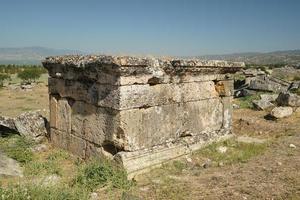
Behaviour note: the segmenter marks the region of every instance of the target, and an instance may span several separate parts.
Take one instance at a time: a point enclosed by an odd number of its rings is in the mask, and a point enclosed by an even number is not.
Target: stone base
[[[230,131],[226,130],[222,130],[214,133],[209,133],[209,137],[205,138],[197,138],[187,137],[175,143],[168,144],[150,149],[132,152],[120,152],[115,155],[114,159],[118,162],[124,167],[128,174],[128,178],[131,179],[141,174],[149,171],[160,166],[165,163],[189,154],[202,148],[214,142],[225,140],[232,137],[234,135]]]

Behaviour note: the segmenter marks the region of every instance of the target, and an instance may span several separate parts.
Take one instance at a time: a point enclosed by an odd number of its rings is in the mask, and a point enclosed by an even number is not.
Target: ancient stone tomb
[[[120,162],[131,175],[191,152],[210,142],[226,137],[231,133],[231,119],[232,111],[231,104],[233,92],[233,82],[230,74],[239,70],[245,64],[220,61],[180,60],[170,59],[140,58],[123,56],[63,56],[46,58],[43,62],[44,67],[48,69],[49,73],[50,115],[50,130],[51,140],[53,144],[83,158],[87,158],[95,156],[103,156],[110,157]]]

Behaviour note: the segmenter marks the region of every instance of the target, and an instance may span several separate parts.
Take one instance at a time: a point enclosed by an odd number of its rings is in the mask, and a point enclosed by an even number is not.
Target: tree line
[[[41,66],[39,65],[15,65],[11,64],[9,65],[0,65],[0,87],[3,87],[4,81],[9,80],[11,79],[11,75],[16,74],[17,74],[17,77],[21,79],[23,83],[30,83],[34,82],[38,79],[39,79],[42,74],[47,73],[47,70]]]

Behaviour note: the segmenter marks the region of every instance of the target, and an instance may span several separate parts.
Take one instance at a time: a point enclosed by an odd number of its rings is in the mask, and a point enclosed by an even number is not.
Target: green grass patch
[[[45,159],[35,159],[25,165],[25,173],[27,176],[44,175],[48,175],[53,174],[62,175],[62,170],[60,166],[60,161],[65,160],[69,158],[69,154],[66,152],[62,150],[55,150],[49,154]]]
[[[16,160],[22,164],[24,165],[25,164],[33,160],[33,154],[30,148],[34,143],[31,141],[21,136],[17,135],[13,135],[11,136],[6,137],[2,138],[1,136],[0,141],[0,150],[2,151],[8,156]]]
[[[0,187],[0,199],[3,200],[58,200],[85,200],[89,199],[89,193],[84,188],[80,188],[76,187],[72,188],[67,186],[60,185],[56,186],[51,186],[32,185],[28,184],[30,185],[12,185],[6,188]]]
[[[232,139],[217,143],[214,143],[195,153],[196,157],[197,156],[205,157],[210,159],[216,164],[220,163],[221,162],[224,164],[245,163],[246,162],[253,157],[262,154],[266,149],[268,145],[267,143],[261,144],[236,142],[236,141]],[[221,153],[216,149],[221,146],[227,147],[227,151],[225,153]]]
[[[253,105],[252,101],[255,100],[256,100],[260,99],[259,94],[254,95],[242,97],[237,99],[236,102],[240,107],[241,108],[245,108],[243,109],[249,108],[247,109],[251,108],[250,109],[254,108]]]
[[[107,160],[103,159],[101,160],[94,160],[82,165],[83,166],[79,168],[79,173],[73,181],[73,185],[78,185],[83,186],[88,189],[92,190],[98,187],[102,187],[106,186],[110,187],[115,188],[126,190],[130,189],[131,185],[132,187],[134,182],[127,180],[127,175],[126,171],[115,163],[112,163],[114,162]]]

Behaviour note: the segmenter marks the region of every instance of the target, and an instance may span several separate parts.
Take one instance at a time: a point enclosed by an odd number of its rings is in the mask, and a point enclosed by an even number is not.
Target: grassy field
[[[265,111],[255,111],[249,108],[250,99],[240,99],[239,103],[244,108],[234,110],[233,121],[233,131],[236,136],[249,136],[266,140],[261,144],[237,142],[235,138],[212,144],[190,155],[165,164],[161,167],[139,176],[132,180],[127,180],[125,171],[116,164],[107,160],[99,160],[83,161],[63,151],[55,148],[48,143],[43,143],[47,147],[44,151],[38,152],[31,151],[36,144],[17,135],[0,138],[0,151],[19,161],[23,169],[24,177],[20,178],[5,177],[0,179],[0,200],[35,199],[90,199],[92,195],[94,199],[150,200],[157,199],[175,200],[186,199],[192,200],[207,199],[300,199],[300,122],[300,113],[295,113],[290,117],[275,121],[264,120]],[[18,91],[7,88],[0,89],[0,115],[15,116],[26,110],[44,109],[48,110],[48,98],[45,75],[38,85],[34,87],[32,91]],[[225,153],[220,152],[218,148],[227,148]],[[289,144],[293,144],[298,148],[290,148]],[[17,78],[14,83],[18,84]]]

